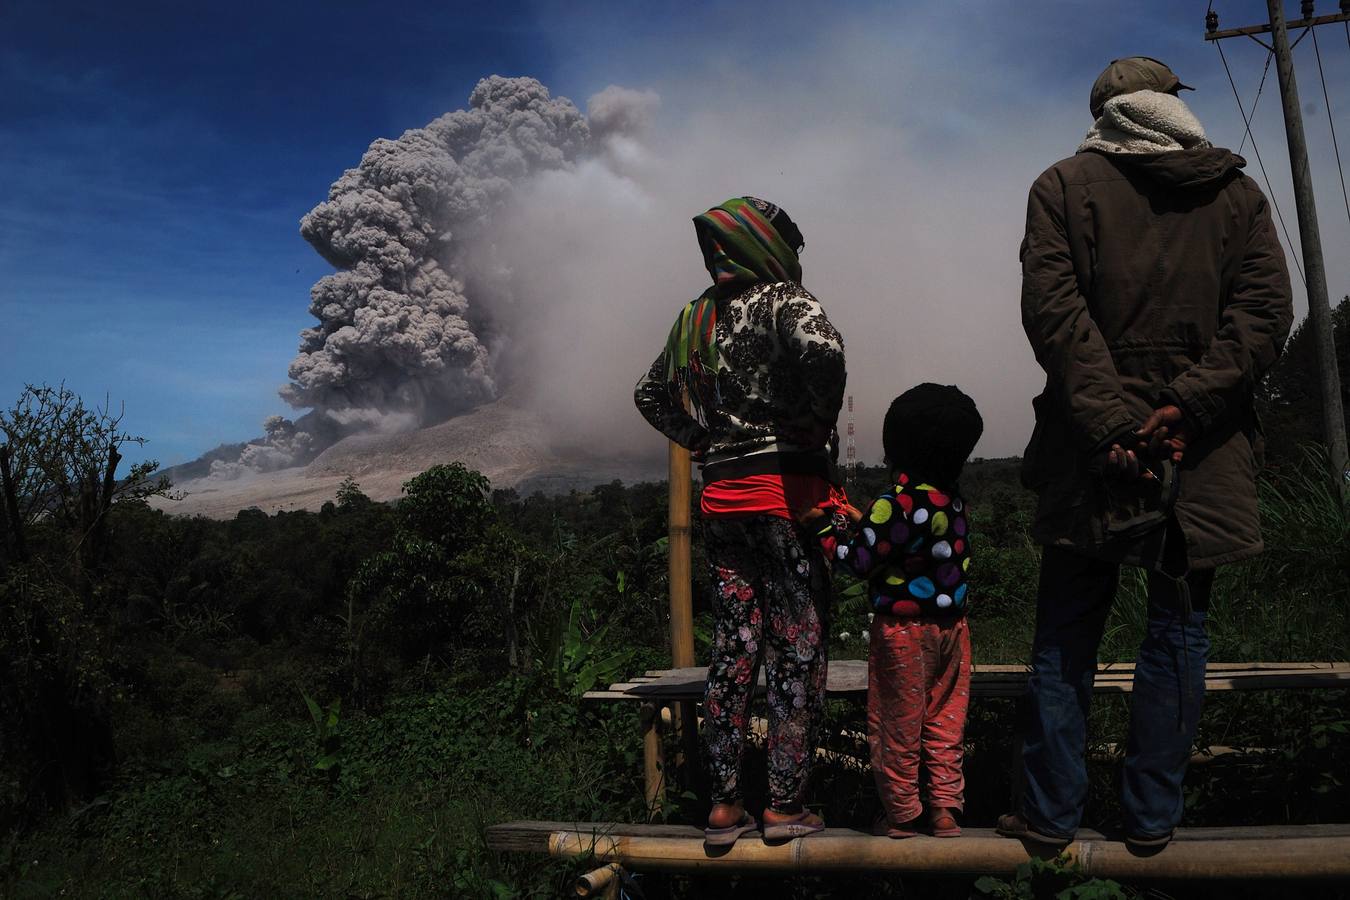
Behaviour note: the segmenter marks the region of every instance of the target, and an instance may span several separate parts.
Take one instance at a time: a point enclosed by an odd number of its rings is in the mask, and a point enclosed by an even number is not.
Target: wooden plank
[[[1009,874],[1032,855],[1050,856],[1054,853],[999,836],[990,829],[968,827],[959,841],[921,837],[900,841],[834,827],[817,836],[770,846],[756,836],[743,837],[733,848],[714,850],[704,847],[702,830],[692,826],[605,823],[512,822],[488,828],[487,846],[498,851],[545,853],[558,857],[592,856],[599,862],[615,862],[636,871],[733,872],[788,873],[792,872],[881,871],[941,874]],[[1175,840],[1162,850],[1143,855],[1100,833],[1083,830],[1065,850],[1089,875],[1112,878],[1145,879],[1223,879],[1350,878],[1350,825],[1326,825],[1180,829]]]
[[[1303,661],[1293,662],[1241,662],[1237,663],[1221,662],[1210,662],[1206,664],[1209,670],[1227,671],[1232,670],[1306,670],[1339,671],[1350,672],[1350,662]],[[1126,666],[1133,670],[1135,663],[1121,663],[1112,665]]]
[[[489,826],[487,830],[487,844],[490,849],[530,849],[547,852],[547,837],[554,832],[569,831],[600,836],[643,836],[703,839],[703,830],[697,826],[678,824],[520,820]],[[1233,840],[1253,840],[1260,841],[1314,837],[1350,837],[1350,823],[1307,824],[1224,827],[1199,827],[1178,829],[1175,841]],[[1106,834],[1092,829],[1080,829],[1076,839],[1104,841],[1108,839]],[[973,837],[994,835],[993,829],[965,828],[964,833]],[[830,832],[864,835],[861,831],[830,828]]]
[[[1206,689],[1216,691],[1237,690],[1292,689],[1327,688],[1350,688],[1350,674],[1342,673],[1264,673],[1240,676],[1221,676],[1214,679],[1206,678]]]
[[[1207,665],[1206,688],[1213,691],[1350,687],[1350,662],[1277,662],[1221,663]],[[631,694],[635,698],[658,698],[664,700],[696,700],[703,695],[706,667],[688,667],[679,669],[655,670],[662,673],[649,680],[622,682],[610,686],[609,691]],[[972,695],[989,697],[1015,696],[1024,691],[1029,672],[1025,665],[973,666]],[[865,660],[838,660],[830,664],[826,691],[833,696],[866,696],[867,664]],[[1101,694],[1127,693],[1132,690],[1134,663],[1109,663],[1099,666],[1093,690]],[[762,694],[765,688],[764,673],[760,673],[757,693]]]
[[[486,831],[486,841],[488,848],[506,852],[549,852],[549,837],[556,832],[572,832],[600,836],[627,836],[644,835],[662,837],[678,837],[702,839],[702,830],[690,825],[669,825],[658,823],[636,823],[540,821],[531,820],[510,822],[489,826]]]
[[[571,832],[596,836],[643,836],[703,840],[703,830],[697,826],[676,824],[521,820],[488,826],[486,842],[489,849],[510,851],[548,852],[548,837],[557,832]],[[1350,823],[1222,827],[1200,827],[1179,829],[1174,840],[1178,842],[1224,840],[1266,841],[1315,837],[1350,837]],[[1105,841],[1108,836],[1094,829],[1079,829],[1077,840]],[[968,828],[962,832],[969,837],[988,837],[996,835],[992,829]],[[863,835],[865,832],[831,828],[827,831],[834,833]]]
[[[1206,667],[1212,671],[1283,670],[1350,671],[1350,662],[1312,661],[1287,661],[1221,662],[1209,661]],[[972,674],[1029,673],[1029,664],[972,664]],[[696,675],[707,667],[690,667],[679,669],[663,669],[647,670],[641,678],[635,676],[632,681],[657,679],[672,675]],[[1099,663],[1098,674],[1123,671],[1133,672],[1136,664],[1131,661]],[[866,660],[836,660],[830,665],[865,664]]]

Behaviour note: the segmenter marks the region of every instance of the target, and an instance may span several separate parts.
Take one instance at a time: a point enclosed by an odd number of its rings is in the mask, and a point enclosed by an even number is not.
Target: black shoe
[[[1027,840],[1050,847],[1061,848],[1073,840],[1073,836],[1058,836],[1038,831],[1032,828],[1020,814],[1010,813],[1000,816],[997,820],[996,831],[1003,836]]]
[[[1175,834],[1175,828],[1163,834],[1154,836],[1126,834],[1125,843],[1133,849],[1144,851],[1156,851],[1166,846],[1173,838]]]

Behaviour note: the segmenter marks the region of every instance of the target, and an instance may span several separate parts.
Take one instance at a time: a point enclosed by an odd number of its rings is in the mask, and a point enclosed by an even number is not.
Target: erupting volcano
[[[534,79],[491,76],[478,82],[467,106],[395,138],[374,140],[359,162],[333,183],[327,198],[302,218],[299,232],[337,270],[312,286],[309,310],[318,323],[304,330],[281,395],[292,407],[309,410],[293,421],[277,415],[264,422],[264,436],[240,445],[227,445],[167,472],[186,494],[178,509],[220,515],[254,504],[267,509],[316,506],[330,498],[340,478],[351,475],[376,499],[396,496],[402,481],[431,465],[458,458],[505,486],[552,474],[567,478],[580,472],[580,460],[560,461],[540,420],[510,399],[539,373],[510,356],[521,349],[515,326],[524,307],[522,280],[501,243],[499,218],[521,188],[546,173],[573,173],[582,165],[598,166],[620,180],[657,101],[656,95],[612,86],[591,98],[587,115]],[[598,480],[620,476],[611,464]]]

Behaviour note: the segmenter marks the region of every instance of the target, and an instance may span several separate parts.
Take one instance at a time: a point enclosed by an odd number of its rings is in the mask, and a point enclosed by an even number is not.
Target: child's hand
[[[863,512],[850,504],[844,507],[843,511],[855,525],[861,521],[863,517]]]
[[[797,516],[798,521],[803,525],[810,525],[818,521],[826,516],[825,510],[819,507],[812,507],[799,512]]]

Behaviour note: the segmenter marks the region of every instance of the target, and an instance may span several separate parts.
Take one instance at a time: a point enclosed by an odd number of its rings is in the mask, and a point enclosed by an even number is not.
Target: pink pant
[[[919,618],[900,618],[878,614],[871,626],[869,659],[868,736],[871,764],[884,811],[892,823],[899,824],[915,819],[922,811],[919,788],[920,760],[928,772],[928,801],[931,806],[963,809],[962,741],[969,700],[970,672],[970,648],[968,624],[964,617],[946,625]]]

